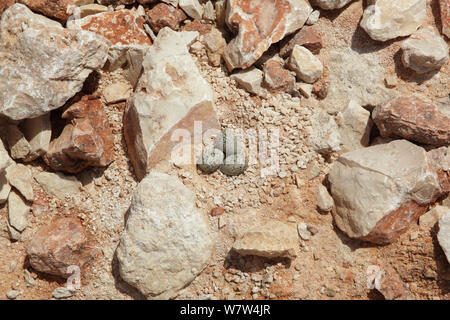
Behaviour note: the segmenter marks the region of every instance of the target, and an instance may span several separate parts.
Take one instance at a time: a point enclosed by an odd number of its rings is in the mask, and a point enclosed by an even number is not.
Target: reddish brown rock
[[[70,21],[67,28],[76,29],[80,27],[84,30],[90,31],[101,35],[111,42],[111,46],[109,50],[107,66],[111,71],[123,65],[126,61],[126,55],[128,51],[139,52],[145,52],[152,43],[143,26],[145,18],[137,13],[137,11],[123,9],[118,11],[102,13],[88,16],[79,20]]]
[[[391,267],[386,267],[383,271],[378,283],[378,280],[375,287],[383,296],[387,300],[405,300],[409,298],[409,292],[397,272]]]
[[[35,233],[28,244],[27,253],[30,264],[37,271],[66,278],[75,272],[67,267],[76,266],[81,270],[94,256],[94,251],[87,247],[87,238],[83,227],[78,219],[72,218],[59,218],[51,223],[40,227]]]
[[[264,82],[267,88],[271,90],[282,90],[286,92],[290,92],[294,90],[295,86],[295,76],[293,75],[287,70],[283,67],[283,63],[276,59],[270,59],[265,63],[263,68],[264,74]]]
[[[317,28],[317,26],[305,26],[300,30],[292,37],[286,39],[282,41],[280,51],[280,56],[284,58],[290,56],[295,45],[299,45],[306,48],[315,54],[319,54],[322,47],[322,41],[320,33]]]
[[[15,1],[26,5],[27,7],[36,12],[41,13],[49,17],[54,18],[61,20],[66,20],[72,15],[68,11],[70,6],[74,5],[75,1],[73,0],[19,0]]]
[[[96,166],[100,167],[109,165],[113,160],[113,137],[100,99],[89,100],[89,96],[84,96],[82,100],[74,104],[63,113],[62,118],[70,120],[59,137],[51,142],[47,152],[43,158],[48,165],[55,170],[76,173],[81,171],[90,166]]]
[[[238,34],[228,45],[223,56],[230,71],[236,68],[248,68],[261,57],[271,44],[282,40],[285,36],[294,32],[303,26],[312,11],[312,9],[308,2],[303,0],[263,0],[259,1],[245,0],[228,0],[226,21],[231,30]]]
[[[450,0],[441,0],[439,1],[440,5],[440,9],[442,28],[442,33],[449,38],[450,38]]]
[[[438,146],[449,145],[450,141],[450,119],[438,110],[437,107],[415,96],[408,97],[404,96],[393,100],[385,105],[376,107],[373,112],[372,117],[378,128],[382,137],[400,137],[420,143]]]
[[[210,32],[211,32],[213,26],[210,24],[202,23],[197,20],[194,20],[194,21],[185,25],[180,29],[183,31],[195,31],[199,32],[199,34],[204,36]]]
[[[174,30],[177,30],[179,27],[181,22],[188,18],[182,10],[169,5],[163,3],[159,3],[154,7],[150,10],[146,11],[150,24],[152,28],[156,33],[160,31],[164,27],[169,27]]]

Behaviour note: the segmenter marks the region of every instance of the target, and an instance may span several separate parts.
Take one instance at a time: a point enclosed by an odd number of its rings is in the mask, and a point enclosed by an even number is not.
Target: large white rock
[[[200,121],[203,131],[212,128],[218,128],[218,122],[213,104],[214,98],[212,89],[200,73],[188,50],[190,45],[198,38],[198,32],[176,32],[167,27],[159,32],[154,44],[150,48],[143,61],[143,72],[134,94],[128,99],[124,119],[124,132],[130,158],[139,179],[143,178],[149,169],[161,161],[169,159],[173,148],[179,141],[172,141],[171,136],[173,131],[180,128],[185,129],[192,133],[194,128],[194,121]]]
[[[70,98],[80,91],[84,81],[92,71],[103,66],[107,57],[108,43],[105,39],[87,31],[69,30],[64,28],[57,22],[36,14],[21,4],[15,4],[5,11],[0,22],[0,114],[14,120],[19,120],[38,117],[52,110],[60,107]]]
[[[120,275],[128,283],[138,289],[149,299],[169,299],[174,297],[178,291],[193,281],[198,274],[206,267],[211,257],[214,245],[213,237],[205,217],[195,209],[195,201],[193,193],[176,177],[161,173],[151,172],[139,184],[133,196],[127,221],[117,251]]]
[[[420,27],[426,17],[426,0],[377,0],[374,4],[368,6],[365,10],[360,25],[369,35],[373,39],[379,41],[385,41],[412,34],[414,32]]]
[[[371,113],[362,107],[353,100],[352,99],[345,110],[337,115],[337,122],[339,127],[339,131],[344,151],[350,151],[369,146],[370,134],[374,122],[370,119]]]
[[[329,10],[342,8],[343,7],[351,1],[354,1],[352,0],[312,0],[310,4],[318,6],[322,9]]]
[[[329,78],[328,95],[321,103],[321,107],[331,113],[335,113],[346,108],[352,99],[361,106],[376,106],[380,104],[385,104],[395,96],[392,90],[385,88],[383,81],[385,74],[385,68],[382,66],[376,53],[360,53],[347,47],[336,48],[324,53],[327,55],[326,59]]]
[[[307,83],[313,83],[319,79],[323,72],[323,66],[320,60],[315,56],[306,48],[299,45],[295,45],[292,51],[289,61],[288,65],[296,74],[298,79],[303,81]]]
[[[439,231],[437,236],[439,243],[445,254],[449,263],[450,263],[450,212],[449,210],[439,221]]]
[[[434,31],[433,27],[429,26],[419,30],[414,33],[406,40],[402,43],[401,47],[403,52],[402,57],[402,61],[405,66],[414,70],[418,73],[425,73],[434,70],[440,69],[446,62],[449,59],[448,46],[446,42],[438,33]]]
[[[393,241],[424,213],[430,203],[434,201],[442,192],[436,172],[432,168],[432,164],[425,150],[405,140],[396,140],[389,143],[356,150],[342,155],[333,165],[329,175],[331,190],[336,209],[333,213],[337,226],[349,236],[353,238],[358,238],[377,243],[389,243]]]

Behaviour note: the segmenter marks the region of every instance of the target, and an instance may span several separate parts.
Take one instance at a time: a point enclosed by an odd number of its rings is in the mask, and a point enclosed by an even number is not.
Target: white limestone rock
[[[306,48],[299,45],[295,45],[292,51],[288,64],[291,70],[293,70],[296,74],[298,79],[303,81],[307,83],[313,83],[319,79],[323,72],[323,66],[320,60],[315,56]]]
[[[402,50],[402,61],[405,67],[411,68],[418,73],[425,73],[431,71],[440,69],[447,61],[449,59],[448,46],[446,42],[438,33],[434,31],[433,27],[429,26],[417,31],[404,41],[401,46]]]
[[[87,31],[65,29],[57,22],[34,13],[22,4],[15,4],[5,11],[0,22],[0,76],[0,115],[16,120],[38,117],[52,110],[60,107],[70,98],[80,91],[84,81],[92,71],[103,66],[107,57],[108,43],[105,39]]]
[[[368,6],[365,10],[360,25],[369,35],[373,39],[379,41],[385,41],[401,37],[410,35],[418,29],[426,18],[426,0],[376,0],[374,4]]]
[[[445,254],[449,263],[450,263],[450,212],[447,212],[439,221],[439,231],[437,236],[439,243]]]
[[[207,265],[210,260],[214,245],[214,240],[206,219],[195,207],[195,199],[193,193],[176,177],[161,173],[151,172],[139,184],[133,196],[127,221],[117,251],[120,275],[129,284],[135,287],[149,299],[169,299],[174,297],[178,291],[193,281],[196,277]]]

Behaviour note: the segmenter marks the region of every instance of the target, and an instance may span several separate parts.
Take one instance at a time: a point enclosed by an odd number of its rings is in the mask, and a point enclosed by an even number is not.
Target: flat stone
[[[4,44],[0,50],[0,114],[14,120],[19,120],[38,117],[62,106],[81,89],[85,80],[92,71],[103,66],[107,58],[108,42],[103,38],[92,33],[81,30],[71,30],[64,28],[57,22],[35,14],[25,6],[21,4],[15,4],[5,11],[0,22],[0,42]],[[45,56],[41,52],[46,52]]]
[[[311,0],[312,5],[318,6],[322,9],[329,10],[338,9],[344,7],[344,6],[354,0]]]
[[[28,225],[28,216],[30,213],[30,208],[16,191],[12,190],[9,194],[8,201],[8,207],[9,225],[19,232],[22,232]]]
[[[383,295],[386,300],[407,300],[409,297],[409,292],[407,289],[405,283],[401,279],[398,273],[392,267],[388,267],[383,270],[381,275],[379,281],[376,282],[375,288]]]
[[[322,39],[318,27],[308,26],[304,26],[296,33],[292,37],[286,38],[281,42],[280,53],[281,57],[285,58],[290,56],[295,45],[299,45],[306,48],[314,54],[319,54],[322,47]]]
[[[449,54],[448,52],[449,48],[446,42],[439,34],[435,32],[433,27],[429,26],[415,32],[401,44],[402,52],[402,61],[404,66],[412,69],[420,74],[440,69],[446,62],[449,58]]]
[[[298,79],[303,81],[307,83],[313,83],[319,79],[323,72],[323,66],[320,60],[312,54],[309,50],[304,47],[297,45],[295,45],[292,51],[291,55],[289,59],[288,65],[296,74]]]
[[[92,99],[88,96],[84,96],[80,101],[73,104],[63,113],[62,118],[71,121],[64,128],[60,136],[51,142],[46,153],[43,158],[48,165],[54,170],[72,173],[78,173],[90,166],[101,167],[107,166],[114,160],[113,136],[102,102],[98,99]]]
[[[41,172],[34,177],[35,179],[42,187],[47,193],[56,197],[61,200],[65,200],[66,196],[71,195],[75,195],[81,192],[81,188],[82,186],[81,182],[77,180],[75,176],[69,176],[58,172],[54,173],[48,172]]]
[[[330,194],[329,193],[326,187],[321,184],[319,184],[317,192],[317,205],[319,209],[325,212],[329,212],[333,209],[334,205],[334,201]]]
[[[446,256],[449,263],[450,263],[450,212],[447,212],[439,221],[439,231],[437,235],[437,237],[438,241]]]
[[[3,172],[7,167],[13,163],[13,161],[10,157],[8,152],[5,147],[2,140],[0,138],[0,172]]]
[[[263,67],[264,75],[264,83],[266,87],[271,90],[281,90],[287,92],[292,92],[295,87],[295,77],[288,70],[284,68],[284,61],[276,57],[265,62]]]
[[[122,82],[116,82],[104,88],[102,92],[102,95],[104,99],[107,104],[113,104],[125,101],[131,96],[132,92],[132,88],[130,84]]]
[[[256,3],[250,0],[230,0],[228,3],[226,21],[231,30],[238,35],[228,44],[224,54],[224,57],[228,70],[232,70],[236,68],[247,68],[254,64],[272,44],[281,40],[286,36],[298,30],[304,25],[310,14],[313,10],[307,1],[301,0],[268,0],[260,1]]]
[[[202,5],[200,4],[198,0],[179,0],[179,5],[182,10],[189,16],[194,19],[199,20],[201,20],[203,15],[204,9]]]
[[[418,29],[426,18],[426,0],[377,0],[372,4],[370,5],[364,10],[363,17],[360,23],[361,27],[367,32],[372,39],[379,41],[385,41],[397,38],[398,37],[409,36]]]
[[[320,15],[320,11],[318,10],[314,10],[310,15],[307,20],[306,23],[308,25],[313,25],[317,23],[319,19]]]
[[[371,129],[372,129],[373,123],[370,117],[371,113],[359,105],[352,99],[345,110],[337,115],[337,123],[338,123],[341,140],[343,144],[342,151],[351,151],[365,147],[369,145]]]
[[[262,86],[263,81],[264,77],[264,73],[260,70],[254,67],[252,67],[245,70],[235,73],[230,76],[231,79],[236,81],[240,87],[244,89],[250,93],[263,97],[267,97],[268,93]]]
[[[23,159],[26,161],[32,161],[43,155],[48,149],[49,144],[51,139],[52,132],[50,118],[50,113],[48,113],[38,117],[25,120],[21,126],[23,134],[29,144],[30,148],[28,155]]]
[[[32,185],[32,177],[31,170],[23,164],[13,164],[6,169],[6,176],[8,183],[19,191],[24,197],[28,201],[34,201],[34,195]]]
[[[382,137],[399,137],[420,143],[438,146],[448,145],[450,140],[450,118],[440,112],[436,106],[428,102],[417,96],[403,96],[389,102],[388,104],[378,106],[373,111],[372,117],[379,130]]]
[[[444,215],[450,212],[450,208],[445,206],[436,205],[434,208],[428,211],[423,215],[419,218],[419,225],[424,228],[430,228],[434,226]]]
[[[124,133],[128,149],[128,153],[138,178],[142,179],[151,168],[162,161],[168,161],[171,156],[173,150],[180,142],[171,140],[172,133],[178,129],[185,129],[192,134],[194,129],[194,121],[200,121],[202,126],[201,133],[213,128],[218,129],[219,127],[214,107],[214,98],[212,89],[200,73],[188,50],[190,45],[198,38],[198,32],[176,32],[167,27],[159,32],[157,39],[144,58],[143,66],[144,70],[136,89],[134,93],[127,102],[124,119]],[[195,163],[194,154],[189,163]]]
[[[87,238],[83,227],[78,219],[74,218],[58,218],[52,222],[38,228],[27,245],[27,255],[30,265],[37,271],[65,278],[67,278],[74,272],[68,267],[77,266],[82,270],[85,265],[93,258],[92,251],[87,245]]]
[[[449,38],[450,38],[450,0],[439,0],[442,28],[442,33]]]
[[[151,171],[139,184],[133,196],[125,228],[121,236],[120,243],[117,249],[117,256],[119,264],[119,271],[123,280],[136,288],[149,299],[169,299],[174,297],[178,291],[191,283],[210,261],[214,245],[214,241],[205,216],[195,209],[195,201],[194,194],[176,177]]]
[[[305,83],[296,83],[296,89],[298,89],[302,95],[306,97],[306,98],[310,98],[312,94],[313,89],[313,85]]]
[[[146,11],[147,17],[148,15],[150,25],[157,34],[163,27],[168,27],[174,30],[178,30],[180,23],[187,19],[186,15],[182,10],[167,4],[159,3],[151,9]]]
[[[111,44],[108,53],[108,62],[105,67],[109,70],[114,70],[122,66],[127,62],[125,54],[129,51],[145,52],[152,43],[143,26],[145,18],[139,14],[137,10],[130,10],[124,9],[119,11],[101,13],[85,17],[81,19],[70,21],[67,26],[70,29],[80,29],[90,31],[100,35],[107,39]]]
[[[299,234],[300,238],[306,241],[310,240],[311,236],[311,232],[308,229],[308,225],[305,223],[299,223],[297,226],[298,236]]]
[[[52,293],[52,297],[56,299],[63,299],[71,297],[74,295],[74,290],[72,290],[66,287],[57,287]]]
[[[336,210],[332,212],[337,226],[351,238],[357,238],[380,244],[391,243],[425,212],[429,204],[435,201],[443,192],[440,186],[437,174],[433,169],[430,158],[425,150],[405,140],[396,140],[387,144],[372,146],[343,154],[332,166],[329,176],[331,187],[331,193],[334,200]]]
[[[298,237],[295,228],[281,222],[274,220],[272,220],[259,226],[256,226],[249,230],[235,241],[232,249],[242,255],[254,255],[269,258],[285,257],[286,258],[295,258],[296,256],[295,250],[298,246]]]
[[[80,18],[84,18],[84,17],[97,14],[106,12],[108,11],[108,7],[102,5],[91,3],[93,4],[89,4],[85,5],[79,7],[80,11]]]

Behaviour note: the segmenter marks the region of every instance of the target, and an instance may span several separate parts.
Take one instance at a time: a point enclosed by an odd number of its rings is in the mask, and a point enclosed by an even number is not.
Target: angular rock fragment
[[[26,119],[21,126],[24,136],[27,140],[30,146],[30,150],[24,161],[32,161],[41,156],[47,151],[51,138],[52,132],[51,127],[50,116],[50,112],[41,116],[34,118],[30,119]]]
[[[319,54],[322,47],[322,41],[321,36],[317,27],[309,26],[303,26],[292,38],[283,40],[281,45],[280,52],[281,57],[285,58],[290,56],[295,45],[302,46],[310,51],[314,54]]]
[[[282,90],[286,92],[292,92],[295,87],[295,77],[287,70],[283,67],[284,61],[275,57],[265,62],[263,67],[264,75],[264,83],[267,88],[271,90]]]
[[[17,2],[24,4],[33,11],[41,13],[49,17],[64,21],[68,19],[71,15],[69,11],[70,7],[81,2],[78,0],[54,0],[50,1],[44,0],[18,0]]]
[[[178,291],[193,281],[198,274],[206,267],[210,259],[214,245],[213,239],[205,217],[195,209],[195,201],[193,193],[176,177],[160,173],[151,172],[139,184],[133,196],[126,225],[121,237],[120,243],[117,249],[117,256],[119,264],[119,271],[122,279],[139,290],[149,299],[169,299],[174,297]]]
[[[350,151],[369,146],[370,135],[373,124],[372,120],[370,118],[370,112],[365,109],[352,100],[344,111],[339,113],[337,117],[337,121],[339,126],[339,131],[344,151]]]
[[[171,140],[171,136],[176,129],[185,129],[192,133],[194,128],[194,121],[201,123],[202,132],[212,128],[219,128],[213,104],[214,100],[212,88],[201,75],[190,55],[188,49],[198,36],[198,32],[176,32],[166,27],[160,31],[154,44],[149,50],[143,61],[144,72],[133,95],[128,99],[124,117],[124,133],[130,158],[138,178],[142,179],[150,169],[158,163],[170,158],[172,150],[179,142]],[[191,163],[195,163],[193,158]]]
[[[209,32],[203,37],[203,41],[206,47],[209,60],[212,65],[217,67],[220,66],[221,58],[226,46],[226,42],[221,32],[217,28],[212,28],[210,32]]]
[[[311,127],[308,128],[309,133],[309,137],[313,150],[319,153],[324,154],[329,154],[335,152],[341,151],[341,138],[338,127],[334,118],[327,113],[322,111],[320,111],[315,113],[311,118]]]
[[[437,205],[432,209],[427,212],[419,218],[419,224],[421,227],[428,228],[433,227],[445,214],[450,213],[450,208],[443,206]]]
[[[80,181],[78,181],[76,177],[72,176],[65,175],[61,173],[41,172],[34,177],[35,179],[42,187],[47,193],[53,195],[61,200],[65,200],[66,196],[71,195],[75,195],[80,193],[82,185]]]
[[[179,27],[181,22],[187,19],[186,14],[182,10],[172,6],[163,3],[159,3],[151,9],[146,11],[147,17],[148,15],[150,25],[157,34],[161,29],[165,27],[169,27],[174,30],[177,30]]]
[[[179,0],[179,5],[182,10],[189,16],[194,19],[199,20],[201,20],[203,15],[204,9],[202,5],[200,4],[198,0]]]
[[[103,38],[87,31],[65,29],[57,22],[33,13],[25,6],[21,4],[16,4],[4,11],[0,24],[0,41],[3,45],[0,49],[0,115],[15,120],[19,120],[38,117],[52,110],[60,107],[70,98],[80,91],[84,81],[92,71],[103,66],[107,58],[108,42]]]
[[[282,40],[285,36],[294,32],[303,26],[313,10],[307,1],[301,0],[266,0],[255,2],[248,0],[229,0],[227,6],[226,24],[238,35],[228,45],[224,54],[224,58],[228,68],[230,71],[236,68],[248,68],[261,57],[271,44]]]
[[[437,236],[439,243],[445,254],[449,263],[450,263],[450,212],[447,212],[439,221],[439,231]]]
[[[0,204],[4,204],[7,200],[11,189],[11,187],[8,182],[6,178],[6,172],[4,171],[0,173]]]
[[[298,236],[295,228],[278,221],[273,220],[261,225],[255,227],[248,231],[241,237],[237,239],[233,245],[233,250],[243,255],[254,255],[269,258],[276,258],[280,257],[289,258],[296,258],[296,249],[298,246]]]
[[[89,5],[84,5],[79,8],[80,10],[80,18],[83,18],[88,16],[106,12],[108,11],[108,7],[102,5],[96,4],[87,4]]]
[[[93,258],[94,250],[88,247],[87,242],[87,238],[83,227],[78,219],[74,218],[59,218],[54,221],[37,229],[27,246],[27,255],[31,266],[37,271],[65,278],[68,278],[75,270],[68,267],[74,266],[82,269]]]
[[[291,70],[293,70],[296,74],[298,79],[303,81],[307,83],[313,83],[319,79],[323,72],[323,66],[320,60],[312,54],[309,50],[304,47],[297,45],[295,45],[290,56],[288,64]]]
[[[145,20],[143,16],[139,15],[138,11],[128,10],[125,9],[112,12],[107,12],[89,16],[78,20],[73,20],[68,23],[68,28],[73,29],[80,29],[90,31],[100,35],[110,41],[111,45],[108,52],[108,62],[106,66],[109,70],[117,69],[126,63],[126,52],[133,51],[144,53],[152,43],[150,38],[147,35],[143,27]]]
[[[420,74],[439,69],[444,65],[449,58],[448,47],[447,43],[442,39],[440,35],[434,31],[433,27],[429,26],[418,30],[402,43],[402,61],[405,66],[414,70]]]
[[[113,160],[114,154],[112,133],[101,100],[97,99],[91,100],[89,96],[84,96],[82,99],[71,106],[63,113],[62,118],[71,121],[65,127],[61,135],[50,143],[47,153],[43,157],[46,163],[55,170],[73,173],[77,173],[90,166],[103,167],[109,165]]]
[[[383,270],[379,280],[375,284],[375,288],[383,295],[386,300],[405,300],[409,298],[409,292],[405,284],[401,279],[398,273],[392,267],[388,267]]]
[[[334,206],[334,202],[332,197],[331,196],[328,192],[327,188],[321,184],[318,186],[317,197],[317,205],[319,209],[325,212],[330,212]]]
[[[382,137],[399,137],[420,143],[438,146],[449,145],[450,141],[450,119],[438,110],[437,107],[416,96],[405,96],[392,100],[387,104],[376,107],[373,112],[372,117],[379,130]]]
[[[1,135],[4,136],[9,148],[11,156],[14,160],[25,160],[29,155],[31,150],[31,146],[17,125],[9,124],[1,128]]]
[[[103,89],[102,94],[104,99],[107,104],[112,104],[120,102],[127,100],[130,96],[132,92],[132,89],[130,85],[126,83],[122,82],[116,82],[108,86]]]
[[[337,226],[350,237],[357,238],[380,244],[391,243],[425,212],[429,204],[435,201],[443,192],[440,186],[438,177],[432,166],[430,158],[425,150],[405,140],[397,140],[387,144],[379,145],[357,150],[344,154],[334,163],[329,175],[332,195],[337,209],[332,212]]]
[[[369,35],[373,39],[379,41],[385,41],[401,37],[410,35],[418,29],[426,18],[426,0],[377,0],[365,9],[360,25]]]
[[[20,164],[13,164],[6,169],[6,177],[10,185],[17,189],[24,198],[28,201],[34,201],[34,194],[32,186],[32,179],[31,170],[27,166]]]
[[[9,225],[15,229],[16,231],[21,232],[28,226],[28,217],[30,213],[30,208],[22,198],[16,191],[10,191],[8,199],[8,207]]]
[[[239,86],[249,92],[262,97],[267,97],[268,93],[262,86],[264,75],[262,71],[256,68],[252,67],[245,70],[232,74],[230,78],[238,83]]]
[[[4,145],[2,140],[0,138],[0,172],[4,172],[5,169],[9,166],[14,163],[12,159],[10,157]]]

